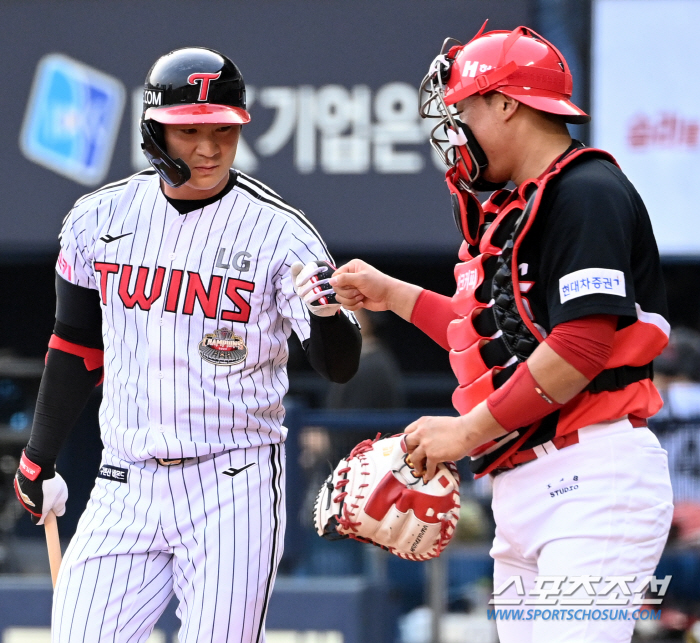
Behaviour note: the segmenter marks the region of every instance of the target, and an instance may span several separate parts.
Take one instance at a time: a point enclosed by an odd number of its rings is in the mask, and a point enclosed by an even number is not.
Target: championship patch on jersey
[[[199,351],[203,360],[216,365],[233,366],[240,364],[245,361],[248,351],[242,337],[234,334],[232,330],[224,328],[216,330],[214,333],[206,334],[199,344]]]
[[[108,465],[102,465],[99,470],[98,474],[98,478],[116,481],[122,483],[126,483],[128,480],[128,470],[126,469],[115,467]]]
[[[594,294],[606,294],[626,297],[625,278],[623,271],[600,268],[589,268],[576,271],[559,279],[560,300],[562,304],[568,301],[582,296]]]

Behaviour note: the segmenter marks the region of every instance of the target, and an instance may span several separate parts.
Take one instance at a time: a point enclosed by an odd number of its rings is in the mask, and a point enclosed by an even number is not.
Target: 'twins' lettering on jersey
[[[136,281],[130,293],[130,286],[134,266],[113,263],[95,262],[94,268],[100,275],[100,285],[102,304],[107,306],[107,292],[110,274],[117,273],[119,282],[118,295],[125,307],[130,308],[137,306],[146,311],[164,294],[165,298],[164,312],[193,315],[196,301],[200,306],[206,318],[216,319],[218,310],[222,320],[229,321],[248,322],[250,318],[250,305],[242,296],[241,291],[251,292],[255,290],[255,283],[241,279],[227,278],[225,287],[222,289],[224,278],[219,275],[212,275],[206,288],[199,273],[187,272],[184,298],[180,296],[185,278],[184,271],[176,269],[170,270],[161,266],[157,267],[153,276],[149,267],[137,266]],[[235,310],[223,310],[220,305],[222,292],[235,307]],[[164,293],[163,282],[168,283]]]
[[[240,448],[278,443],[284,439],[282,399],[287,389],[287,340],[292,330],[304,341],[310,334],[308,311],[294,291],[290,268],[295,261],[332,260],[321,238],[301,212],[289,206],[269,188],[242,174],[236,174],[235,184],[219,201],[182,215],[163,196],[156,173],[147,170],[124,181],[107,186],[79,200],[64,221],[57,272],[75,285],[98,290],[102,304],[105,357],[105,382],[99,422],[106,451],[130,461],[157,458],[195,457]],[[201,344],[211,337],[225,336],[235,341],[240,359],[202,359]],[[227,342],[217,342],[216,349],[227,352]]]

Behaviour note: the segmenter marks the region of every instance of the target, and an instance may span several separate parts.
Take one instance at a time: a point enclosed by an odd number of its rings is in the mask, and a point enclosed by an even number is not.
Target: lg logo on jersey
[[[240,272],[246,272],[250,270],[251,264],[250,260],[252,255],[244,250],[235,254],[231,262],[234,268]],[[229,269],[232,265],[228,263],[224,263],[223,259],[227,249],[223,246],[219,251],[216,262],[216,267],[224,269]]]
[[[253,292],[256,283],[240,279],[228,278],[224,287],[224,277],[217,275],[211,275],[208,287],[204,286],[201,276],[195,272],[172,269],[166,281],[166,268],[158,266],[151,278],[151,268],[140,266],[136,268],[136,280],[132,291],[130,290],[131,278],[135,267],[127,264],[120,265],[115,263],[95,262],[95,270],[100,276],[100,287],[102,304],[107,305],[107,291],[111,275],[119,275],[118,295],[126,308],[131,309],[138,307],[147,312],[163,294],[165,298],[165,312],[193,315],[196,301],[200,305],[205,317],[216,319],[222,294],[234,305],[235,310],[220,310],[221,320],[245,323],[250,320],[251,308],[240,292]],[[147,285],[150,280],[150,287],[147,294]],[[184,289],[184,297],[179,296]]]

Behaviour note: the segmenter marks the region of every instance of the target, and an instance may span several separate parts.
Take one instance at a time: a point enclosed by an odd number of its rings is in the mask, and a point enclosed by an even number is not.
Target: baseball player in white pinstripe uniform
[[[331,381],[347,381],[357,369],[361,340],[355,322],[340,310],[328,281],[333,262],[320,236],[303,215],[258,181],[231,169],[242,124],[248,123],[243,78],[231,60],[212,50],[188,47],[161,57],[152,68],[146,81],[142,127],[145,153],[154,167],[81,198],[64,220],[57,271],[57,312],[31,437],[15,479],[17,497],[40,525],[49,510],[62,515],[68,492],[54,465],[57,453],[93,387],[104,379],[100,424],[104,450],[100,471],[86,510],[63,560],[54,598],[52,629],[53,642],[144,642],[173,594],[179,599],[180,642],[264,641],[264,619],[282,549],[285,522],[283,397],[287,389],[287,340],[292,330],[300,337],[312,366]]]

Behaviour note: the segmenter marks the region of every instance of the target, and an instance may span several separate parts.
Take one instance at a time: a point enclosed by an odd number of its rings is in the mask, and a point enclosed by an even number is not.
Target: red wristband
[[[513,375],[503,386],[491,393],[487,399],[487,406],[498,423],[505,429],[509,431],[528,426],[557,410],[563,406],[550,397],[539,385],[530,372],[527,362],[520,364]]]

